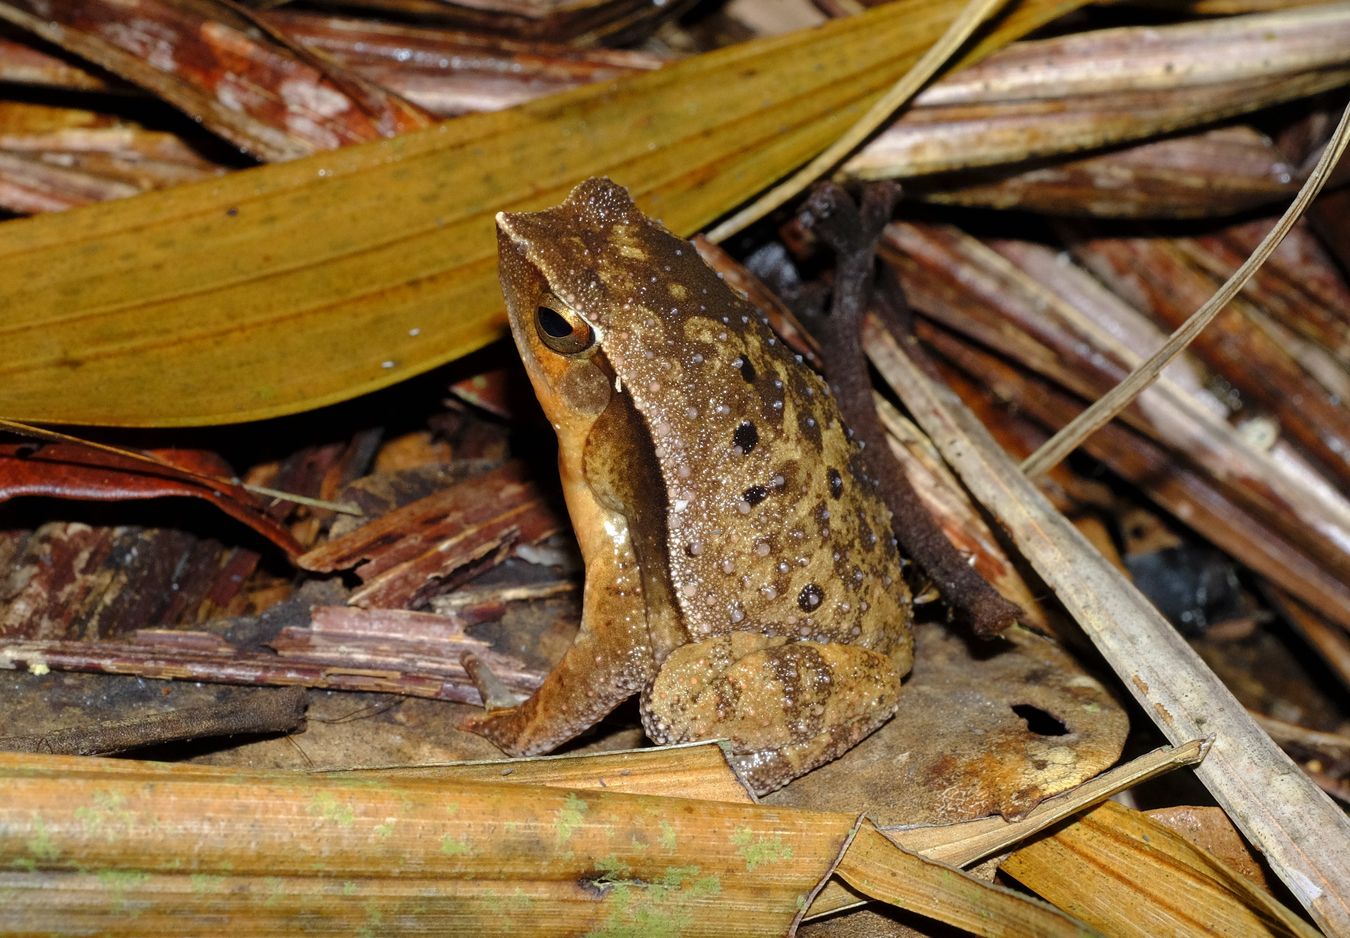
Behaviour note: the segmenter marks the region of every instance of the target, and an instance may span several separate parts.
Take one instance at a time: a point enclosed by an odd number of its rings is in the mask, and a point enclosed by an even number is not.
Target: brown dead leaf
[[[350,596],[352,605],[391,609],[423,605],[433,592],[448,590],[504,559],[508,548],[517,543],[534,544],[559,530],[562,522],[540,497],[522,463],[512,462],[395,510],[299,557],[301,567],[321,573],[355,566],[363,585]]]
[[[1333,394],[1311,377],[1287,351],[1255,321],[1250,302],[1240,297],[1191,345],[1190,350],[1241,392],[1277,417],[1283,431],[1298,440],[1300,446],[1317,458],[1341,492],[1350,490],[1350,452],[1341,441],[1350,441],[1350,413]],[[1073,237],[1070,247],[1079,261],[1132,304],[1158,318],[1170,332],[1212,295],[1217,283],[1188,259],[1184,240],[1141,237]]]
[[[1248,127],[1235,126],[1141,144],[1082,159],[1073,159],[1027,169],[1018,168],[934,180],[907,187],[907,193],[932,202],[1073,216],[1179,218],[1231,215],[1292,196],[1302,180],[1267,138]]]
[[[1149,818],[1170,828],[1197,848],[1207,852],[1235,872],[1244,876],[1260,889],[1271,891],[1259,861],[1222,810],[1211,806],[1180,806],[1145,811]]]
[[[1166,338],[1153,319],[1108,291],[1084,269],[1064,262],[1054,250],[1031,242],[1007,240],[985,242],[951,228],[898,223],[888,228],[884,254],[899,269],[914,307],[946,328],[918,328],[946,358],[1050,427],[1062,426],[1080,407],[1076,400],[1103,393]],[[1123,419],[1088,442],[1088,449],[1218,545],[1260,572],[1323,607],[1350,616],[1350,595],[1337,571],[1350,561],[1339,546],[1350,540],[1350,507],[1329,482],[1301,464],[1286,442],[1277,442],[1269,454],[1250,444],[1226,419],[1226,405],[1207,387],[1193,361],[1183,358],[1167,369]],[[1148,297],[1175,307],[1180,303],[1164,275],[1127,268],[1117,259],[1118,278],[1153,285]],[[1133,263],[1146,262],[1154,241],[1111,239],[1101,250],[1127,253]],[[1279,286],[1292,272],[1262,278],[1269,292],[1282,294],[1291,307],[1316,305]],[[1192,300],[1213,288],[1209,277],[1185,265]],[[947,329],[957,329],[972,341],[957,343]],[[1319,429],[1330,440],[1331,425]],[[1274,380],[1248,376],[1246,382]]]
[[[914,107],[847,164],[844,171],[855,178],[908,178],[969,168],[995,166],[1089,150],[1114,143],[1150,137],[1241,113],[1350,82],[1350,10],[1331,2],[1307,8],[1172,25],[1097,30],[1048,39],[1021,42],[932,87],[917,98]]]
[[[679,16],[687,9],[690,0],[668,0],[659,4],[646,0],[475,0],[471,2],[446,2],[442,0],[354,0],[346,6],[444,23],[455,28],[489,32],[502,31],[514,36],[572,42],[581,45],[603,42],[616,44],[641,39],[668,19]]]
[[[353,72],[442,117],[508,107],[536,97],[588,83],[655,69],[669,62],[667,58],[640,51],[588,48],[560,44],[556,34],[549,37],[553,42],[525,42],[520,39],[411,24],[327,16],[283,9],[266,13],[264,20],[294,41],[334,59]]]
[[[88,594],[107,583],[78,581],[63,588],[48,576],[28,578],[24,586],[33,593],[54,593],[35,600],[21,592],[12,596],[0,625],[0,668],[46,673],[49,669],[135,675],[148,678],[254,685],[296,685],[337,690],[392,693],[480,705],[478,690],[462,668],[461,657],[468,652],[483,660],[514,691],[528,695],[542,679],[540,667],[494,648],[465,630],[488,619],[501,619],[501,628],[527,632],[567,614],[575,621],[575,605],[567,600],[510,603],[451,613],[361,609],[347,606],[315,604],[324,591],[307,590],[258,616],[212,622],[209,628],[140,628],[104,636],[94,634],[82,639],[65,637],[49,622],[72,607],[82,612]],[[166,615],[172,623],[177,605],[160,594],[136,587],[156,571],[150,570],[114,596],[115,604],[99,612],[117,624],[134,619],[139,604],[150,608],[142,620]],[[84,548],[83,560],[97,548],[136,548],[119,534],[86,531],[68,550]],[[25,617],[25,603],[40,608],[43,618]],[[228,567],[219,578],[228,581],[239,576]],[[160,547],[152,541],[144,549]]]
[[[815,770],[764,800],[773,803],[840,809],[862,806],[880,823],[910,824],[960,820],[994,814],[1014,815],[1026,812],[1040,800],[1078,784],[1109,767],[1118,759],[1128,728],[1127,716],[1107,691],[1052,642],[1017,628],[1004,639],[977,643],[930,624],[916,630],[915,671],[902,690],[900,710],[890,722],[839,759]]]
[[[70,207],[129,196],[143,190],[180,184],[224,171],[173,134],[148,130],[134,122],[79,108],[49,106],[21,101],[0,102],[0,204],[12,211],[27,213],[64,210]]]
[[[38,443],[0,443],[0,502],[16,497],[39,496],[92,501],[119,501],[174,497],[200,498],[262,535],[294,559],[302,549],[288,529],[275,520],[262,499],[229,479],[230,469],[217,455],[203,450],[164,450],[145,453],[143,459],[69,442]]]

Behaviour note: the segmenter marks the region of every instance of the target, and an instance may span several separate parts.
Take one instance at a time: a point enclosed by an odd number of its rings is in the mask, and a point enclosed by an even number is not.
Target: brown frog
[[[742,774],[759,791],[769,791],[844,752],[892,716],[912,659],[911,606],[891,528],[891,519],[824,382],[776,338],[763,315],[728,289],[689,244],[639,212],[625,189],[606,179],[589,179],[555,209],[498,215],[500,274],[515,340],[539,400],[558,437],[562,487],[586,566],[582,621],[575,642],[533,696],[514,707],[487,711],[466,724],[513,755],[545,753],[594,724],[625,699],[639,693],[645,732],[658,744],[724,737]]]

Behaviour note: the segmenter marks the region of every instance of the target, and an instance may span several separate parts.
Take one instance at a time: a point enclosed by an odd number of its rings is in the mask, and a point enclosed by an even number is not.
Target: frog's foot
[[[532,696],[516,704],[512,695],[502,696],[497,690],[506,691],[494,678],[480,661],[470,671],[487,706],[487,711],[460,720],[459,728],[484,736],[510,756],[525,756],[546,753],[594,725],[624,700],[640,690],[644,678],[629,660],[608,658],[597,653],[587,634],[567,653]]]
[[[461,719],[457,724],[459,729],[483,736],[508,755],[514,757],[534,755],[549,751],[553,747],[547,743],[529,739],[524,731],[530,722],[521,713],[519,707],[500,710],[491,710]]]
[[[908,671],[911,653],[908,642],[889,655],[856,645],[789,641],[785,638],[748,633],[733,633],[678,648],[669,656],[643,697],[643,720],[649,737],[665,743],[724,737],[752,775],[748,780],[759,793],[770,791],[814,767],[837,757],[887,720],[897,708],[902,674]]]

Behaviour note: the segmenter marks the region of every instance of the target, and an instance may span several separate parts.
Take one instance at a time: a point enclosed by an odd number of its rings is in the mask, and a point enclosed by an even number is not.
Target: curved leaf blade
[[[698,56],[659,71],[586,87],[498,112],[466,116],[411,134],[116,202],[0,225],[0,414],[29,421],[137,426],[204,425],[279,416],[358,396],[452,360],[498,337],[503,321],[495,273],[494,213],[555,204],[580,178],[606,173],[630,188],[642,206],[680,233],[690,233],[822,149],[920,56],[962,5],[952,0],[901,0],[858,17]],[[1027,0],[992,33],[1006,41],[1074,4],[1064,0]]]

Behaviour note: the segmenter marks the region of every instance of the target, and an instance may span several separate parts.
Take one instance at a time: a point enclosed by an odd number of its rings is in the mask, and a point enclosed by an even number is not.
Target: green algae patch
[[[284,880],[279,877],[267,877],[264,881],[264,888],[266,893],[266,897],[263,903],[265,907],[272,907],[279,903],[286,894],[286,888]]]
[[[100,835],[110,841],[129,833],[137,827],[139,819],[137,812],[126,807],[126,797],[123,793],[115,791],[95,791],[92,796],[92,804],[79,806],[74,811],[74,816],[86,834],[92,836]]]
[[[793,855],[792,847],[784,843],[780,834],[756,836],[750,829],[740,828],[732,834],[731,841],[745,862],[747,873],[763,865],[792,859]]]
[[[33,834],[24,840],[24,845],[27,855],[14,860],[14,866],[31,872],[41,865],[52,865],[59,857],[60,851],[53,842],[42,819],[34,816],[32,823]]]
[[[353,824],[355,816],[353,809],[349,804],[339,802],[334,794],[329,791],[319,791],[313,798],[308,808],[309,812],[326,820],[334,821],[341,827],[349,827]]]
[[[596,864],[601,874],[590,881],[593,887],[605,893],[606,917],[601,927],[587,933],[586,938],[672,938],[683,933],[693,922],[692,904],[716,897],[721,891],[721,880],[715,875],[700,876],[701,868],[695,865],[668,868],[658,880],[645,880],[635,877],[629,865],[614,858],[604,858]]]
[[[96,872],[96,880],[102,888],[109,892],[116,907],[121,911],[134,915],[139,915],[146,901],[135,902],[127,895],[143,887],[150,880],[150,873],[140,870],[104,869]]]
[[[225,886],[225,880],[223,876],[219,875],[200,873],[195,873],[190,876],[191,887],[194,894],[201,895],[224,892]]]
[[[574,793],[569,792],[567,796],[563,807],[558,810],[555,819],[556,838],[559,845],[566,843],[572,837],[582,824],[584,816],[589,807],[585,801]]]
[[[456,856],[466,854],[470,851],[470,845],[467,841],[456,838],[449,834],[445,834],[440,841],[440,849],[442,854],[449,856]]]
[[[371,898],[364,906],[365,915],[363,924],[357,930],[357,935],[363,938],[381,938],[386,932],[384,925],[384,912],[377,902]]]

